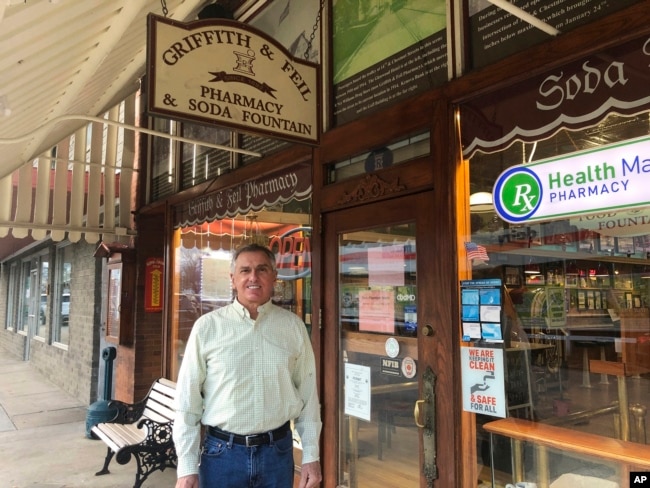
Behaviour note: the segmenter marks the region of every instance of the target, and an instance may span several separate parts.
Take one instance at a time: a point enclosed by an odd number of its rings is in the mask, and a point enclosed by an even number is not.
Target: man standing
[[[277,273],[274,254],[267,247],[251,244],[238,249],[233,256],[230,275],[236,297],[232,304],[202,316],[196,322],[190,334],[179,374],[176,397],[177,411],[173,432],[178,459],[176,488],[292,488],[294,471],[293,446],[290,424],[292,420],[301,438],[303,450],[300,488],[317,487],[322,479],[318,443],[321,427],[313,351],[304,323],[294,314],[270,302]],[[200,448],[201,424],[205,426],[205,441]]]

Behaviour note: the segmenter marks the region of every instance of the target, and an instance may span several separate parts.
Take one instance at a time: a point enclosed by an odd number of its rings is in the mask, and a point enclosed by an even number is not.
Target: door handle
[[[414,411],[414,418],[416,426],[420,428],[424,428],[427,426],[426,425],[420,422],[420,404],[422,404],[426,403],[426,400],[418,400],[415,402]]]
[[[433,488],[434,480],[438,478],[437,457],[437,435],[436,414],[435,410],[436,404],[436,376],[430,366],[427,366],[422,376],[422,398],[416,401],[414,410],[415,422],[418,427],[423,429],[422,435],[424,454],[424,462],[423,471],[427,484],[427,488]]]

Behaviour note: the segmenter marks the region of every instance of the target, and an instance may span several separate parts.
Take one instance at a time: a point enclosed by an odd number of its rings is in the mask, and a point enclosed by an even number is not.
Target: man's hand
[[[298,488],[313,488],[318,486],[322,480],[321,468],[319,461],[303,464],[301,470],[301,478],[299,483]]]
[[[197,474],[192,474],[194,475],[190,475],[178,478],[176,483],[175,488],[199,488],[199,480]]]

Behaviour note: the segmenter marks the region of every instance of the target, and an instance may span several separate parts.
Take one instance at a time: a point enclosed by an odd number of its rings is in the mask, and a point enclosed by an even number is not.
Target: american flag
[[[489,261],[489,257],[486,251],[485,247],[476,244],[472,242],[465,242],[465,246],[467,254],[467,258],[471,260],[476,259],[484,261]]]

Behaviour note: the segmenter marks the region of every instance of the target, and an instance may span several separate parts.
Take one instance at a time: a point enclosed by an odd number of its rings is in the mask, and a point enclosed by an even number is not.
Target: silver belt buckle
[[[245,436],[246,443],[246,447],[251,447],[254,446],[249,443],[250,442],[256,437],[258,437],[255,435],[249,435]]]

